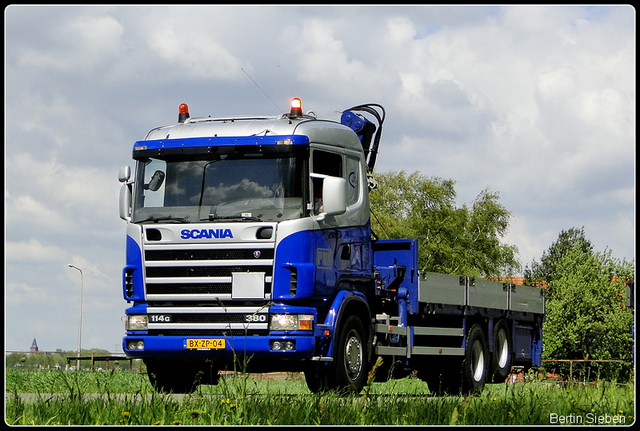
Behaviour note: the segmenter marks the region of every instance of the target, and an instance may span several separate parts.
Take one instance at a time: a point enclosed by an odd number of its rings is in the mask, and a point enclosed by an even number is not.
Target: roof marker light
[[[183,104],[179,105],[179,110],[178,123],[183,123],[190,117],[188,108],[188,104],[182,103]]]
[[[289,117],[291,118],[293,117],[297,117],[302,116],[302,112],[301,101],[299,98],[295,98],[291,100],[291,109]]]

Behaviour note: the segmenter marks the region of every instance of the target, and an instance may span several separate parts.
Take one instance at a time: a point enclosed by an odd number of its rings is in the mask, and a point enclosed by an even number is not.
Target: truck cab
[[[372,123],[350,111],[336,119],[320,119],[302,112],[298,98],[290,113],[275,117],[190,118],[186,105],[180,105],[179,123],[150,130],[145,139],[134,144],[132,153],[135,169],[121,169],[120,217],[127,222],[126,263],[123,272],[123,294],[128,303],[123,350],[130,357],[143,358],[157,388],[184,392],[186,383],[197,373],[208,375],[213,382],[218,370],[244,368],[263,371],[306,370],[320,363],[330,366],[335,356],[334,336],[340,320],[352,315],[359,316],[357,340],[349,345],[359,362],[358,379],[363,379],[367,350],[365,346],[371,336],[371,314],[367,299],[373,284],[366,156],[369,146]]]

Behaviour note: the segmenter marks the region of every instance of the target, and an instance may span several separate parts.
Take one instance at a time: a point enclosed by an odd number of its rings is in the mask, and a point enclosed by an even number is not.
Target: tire
[[[160,393],[167,393],[186,394],[195,392],[201,381],[202,383],[217,384],[217,370],[206,369],[198,364],[193,364],[188,362],[176,361],[167,361],[147,359],[145,363],[149,380],[153,388]]]
[[[512,340],[508,323],[504,320],[500,320],[494,327],[493,335],[494,345],[494,350],[491,356],[490,374],[491,382],[494,383],[501,383],[505,381],[511,371],[513,356]]]
[[[321,363],[311,362],[305,366],[304,373],[305,380],[308,388],[312,393],[324,393],[335,389],[335,364],[325,365]]]
[[[331,391],[346,393],[352,392],[359,393],[367,382],[369,368],[368,359],[368,339],[364,326],[359,318],[355,316],[349,316],[338,335],[335,351],[334,361],[326,365],[322,363],[308,363],[304,371],[305,380],[309,389],[313,393],[321,393]]]
[[[359,393],[365,385],[367,380],[369,368],[368,359],[368,342],[367,333],[361,320],[356,316],[349,316],[346,321],[338,337],[338,344],[336,345],[335,364],[335,383],[337,391],[350,391]]]
[[[462,367],[462,393],[472,393],[481,392],[486,382],[488,374],[489,356],[488,347],[482,326],[474,324],[469,331],[466,343],[465,356]]]
[[[436,396],[456,395],[461,392],[461,378],[462,360],[457,357],[433,357],[428,359],[424,365],[417,368],[418,374],[418,378],[426,382],[431,393]]]

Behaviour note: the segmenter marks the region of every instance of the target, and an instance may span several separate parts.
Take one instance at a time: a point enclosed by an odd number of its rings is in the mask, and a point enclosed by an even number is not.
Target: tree
[[[60,351],[45,353],[46,352],[29,353],[25,352],[21,353],[13,353],[5,355],[5,366],[7,369],[12,368],[17,368],[27,370],[36,369],[61,368],[66,369],[67,358],[73,358],[77,356],[77,352],[73,351]],[[93,348],[94,349],[82,350],[82,356],[91,356],[92,353],[96,356],[109,356],[110,352],[106,350]],[[95,369],[101,368],[106,369],[106,361],[94,361]],[[86,360],[81,363],[81,369],[89,369],[90,365],[90,361]],[[71,360],[71,365],[75,366],[76,362]],[[113,362],[109,365],[113,367]]]
[[[558,263],[563,257],[573,250],[583,254],[589,254],[593,253],[593,247],[591,243],[585,236],[584,227],[580,229],[574,228],[561,231],[556,241],[543,254],[539,263],[534,259],[531,264],[531,268],[526,267],[524,273],[525,283],[532,286],[543,286],[547,287],[554,278],[558,272],[556,267]],[[552,292],[548,291],[548,296],[552,296]]]
[[[7,369],[12,368],[26,369],[30,370],[35,369],[59,368],[60,367],[64,368],[65,364],[65,356],[66,352],[57,352],[53,354],[37,353],[28,353],[13,353],[5,355],[5,366]]]
[[[529,275],[539,283],[546,283],[548,290],[545,320],[543,326],[544,359],[610,359],[631,360],[633,342],[632,335],[633,316],[631,311],[625,308],[627,282],[633,280],[633,264],[613,258],[610,250],[596,254],[584,234],[584,229],[571,229],[561,232],[558,239],[543,256],[539,265],[535,266]],[[610,364],[594,364],[592,368],[600,377],[621,379],[628,376],[629,366],[621,368]],[[568,375],[568,366],[559,366],[562,373]]]
[[[407,175],[404,171],[398,172],[392,171],[375,176],[380,187],[370,193],[372,213],[372,231],[387,238],[417,238],[419,250],[419,268],[424,271],[457,274],[478,277],[482,276],[491,277],[511,276],[520,269],[517,247],[500,242],[507,231],[511,214],[499,203],[499,194],[488,189],[482,191],[470,207],[464,205],[458,209],[455,205],[455,181],[434,177],[428,178],[417,172]]]

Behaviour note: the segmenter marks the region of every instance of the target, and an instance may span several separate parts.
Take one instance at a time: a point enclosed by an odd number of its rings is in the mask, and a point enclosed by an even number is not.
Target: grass
[[[573,420],[588,424],[616,420],[630,426],[634,420],[634,386],[600,382],[592,386],[573,384],[564,387],[548,382],[488,385],[481,394],[467,397],[432,397],[423,381],[409,378],[382,383],[372,383],[359,395],[310,394],[303,379],[290,377],[278,380],[267,380],[251,375],[224,375],[217,386],[201,386],[195,393],[181,397],[158,394],[153,391],[145,375],[131,372],[104,372],[26,371],[6,370],[6,422],[11,425],[257,425],[501,425],[545,425]],[[36,394],[32,400],[26,401],[19,397],[23,392]],[[97,398],[86,394],[101,394]]]

